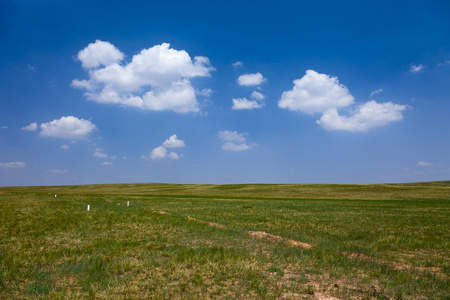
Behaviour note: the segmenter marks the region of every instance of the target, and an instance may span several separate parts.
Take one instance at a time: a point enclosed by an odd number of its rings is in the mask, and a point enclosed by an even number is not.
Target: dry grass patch
[[[296,246],[308,249],[312,248],[312,245],[310,244],[298,241],[292,239],[270,234],[263,231],[249,231],[248,234],[253,237],[260,239],[266,239],[270,241],[277,242],[283,242],[293,246]]]

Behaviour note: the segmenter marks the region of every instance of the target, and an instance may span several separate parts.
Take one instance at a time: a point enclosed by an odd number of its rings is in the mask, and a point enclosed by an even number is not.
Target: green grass
[[[196,185],[138,184],[38,187],[0,187],[0,299],[40,298],[45,299],[75,298],[122,299],[148,298],[161,299],[219,298],[230,299],[256,298],[269,299],[293,299],[332,296],[345,299],[450,299],[450,182],[373,185]],[[263,231],[271,235],[258,238],[248,233]],[[310,244],[311,248],[294,245],[292,241]]]

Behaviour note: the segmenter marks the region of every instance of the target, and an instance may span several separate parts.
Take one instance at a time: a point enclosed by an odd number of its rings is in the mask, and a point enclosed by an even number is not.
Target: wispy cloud
[[[0,162],[0,168],[22,168],[26,166],[27,165],[23,162],[21,161],[19,162],[10,162],[4,163]]]
[[[372,91],[369,97],[370,98],[375,95],[383,92],[383,89],[381,88],[379,89],[378,89],[374,91]]]
[[[38,127],[37,123],[35,122],[34,122],[30,124],[21,128],[22,130],[29,131],[36,131]]]
[[[420,64],[418,65],[412,65],[410,69],[410,72],[413,73],[420,73],[418,72],[424,71],[422,70],[426,67],[424,65]]]
[[[420,161],[416,164],[423,167],[426,167],[433,166],[433,164],[429,162]]]
[[[48,170],[45,172],[49,173],[54,174],[61,174],[68,173],[68,170],[51,169],[52,170]]]

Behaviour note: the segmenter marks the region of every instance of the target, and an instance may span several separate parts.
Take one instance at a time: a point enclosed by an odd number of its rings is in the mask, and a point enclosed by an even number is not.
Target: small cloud
[[[420,161],[416,164],[423,167],[426,167],[433,166],[433,164],[429,162]]]
[[[37,72],[37,68],[29,64],[27,66],[29,70],[34,71],[32,72]]]
[[[0,162],[0,168],[22,168],[26,166],[27,165],[23,162],[21,161],[19,162],[12,162],[4,163]]]
[[[263,94],[257,91],[256,91],[252,92],[250,99],[251,98],[255,100],[262,100],[266,97]]]
[[[174,152],[170,152],[168,155],[169,158],[173,160],[176,160],[180,158],[180,156],[178,156],[178,154]]]
[[[100,152],[104,150],[101,148],[96,148],[94,154],[93,152],[93,156],[98,157],[96,158],[101,158],[105,159],[108,158],[108,155],[104,153]]]
[[[244,64],[240,61],[238,61],[234,63],[233,62],[232,66],[237,69],[238,68],[242,67],[243,65]]]
[[[45,137],[49,137],[69,139],[83,139],[87,137],[91,132],[97,128],[91,121],[82,119],[72,116],[64,116],[59,119],[47,123],[43,123],[40,125],[41,129],[40,135]]]
[[[68,170],[66,170],[53,169],[45,171],[48,173],[57,174],[61,174],[68,173]]]
[[[219,139],[225,142],[221,149],[225,150],[238,152],[236,151],[243,151],[251,149],[252,147],[256,145],[257,144],[247,144],[245,134],[240,134],[236,131],[232,131],[227,130],[223,131],[219,131],[217,135],[218,135]]]
[[[410,72],[413,73],[418,73],[422,71],[425,67],[424,65],[420,64],[418,65],[412,65],[410,69]]]
[[[378,89],[374,91],[372,91],[369,97],[370,98],[376,94],[382,93],[383,91],[383,89],[381,88],[379,89]]]
[[[0,129],[4,129],[4,130],[8,129],[8,126],[1,126]]]
[[[207,88],[209,89],[202,89],[202,90],[197,92],[197,94],[205,97],[210,97],[212,95],[213,91],[214,90]]]
[[[58,148],[63,149],[69,149],[69,145],[65,144],[62,145]]]
[[[242,86],[257,86],[261,84],[266,81],[266,80],[261,73],[257,72],[259,73],[248,74],[244,74],[238,77],[240,78],[237,79],[237,83]]]
[[[21,128],[22,130],[29,131],[36,131],[38,126],[36,122],[34,122],[30,124]]]
[[[450,65],[450,60],[445,60],[444,62],[440,63],[437,64],[437,67],[446,66],[446,65]]]
[[[104,166],[113,165],[113,163],[108,161],[104,161],[106,162],[102,162],[101,165]]]
[[[167,149],[165,147],[161,146],[158,147],[153,149],[150,155],[150,158],[153,160],[159,160],[165,158],[167,154]]]
[[[185,145],[184,141],[177,138],[177,135],[173,135],[171,136],[163,142],[162,146],[166,148],[177,148],[184,147]]]
[[[263,107],[264,105],[265,104],[257,101],[253,101],[249,100],[244,97],[245,98],[237,98],[232,100],[233,104],[232,109],[235,110],[246,110],[259,109]]]

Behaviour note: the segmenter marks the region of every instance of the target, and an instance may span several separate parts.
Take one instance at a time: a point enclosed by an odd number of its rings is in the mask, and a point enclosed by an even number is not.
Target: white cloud
[[[327,130],[346,130],[354,132],[363,131],[376,127],[384,126],[391,122],[403,120],[403,117],[401,112],[407,109],[406,105],[393,104],[392,102],[378,103],[372,100],[366,103],[359,105],[352,115],[349,117],[339,115],[336,108],[328,109],[316,123],[320,125]]]
[[[171,136],[163,142],[162,146],[166,148],[177,148],[184,147],[185,145],[184,141],[177,138],[177,135],[173,135]]]
[[[247,74],[240,75],[237,81],[239,85],[244,86],[257,86],[264,82],[266,80],[261,73],[257,72],[259,73]]]
[[[26,164],[25,163],[20,161],[21,162],[12,162],[4,163],[0,162],[0,168],[22,168],[26,166]]]
[[[68,173],[68,170],[66,170],[53,169],[45,171],[48,173],[57,174],[61,174]]]
[[[78,59],[82,62],[82,66],[87,69],[99,67],[100,65],[107,66],[117,62],[123,60],[124,54],[118,50],[115,46],[108,42],[97,40],[96,39],[95,43],[91,43],[85,48],[78,53]]]
[[[139,54],[134,55],[129,63],[120,64],[123,60],[123,54],[111,44],[106,42],[97,41],[79,52],[86,53],[86,57],[79,57],[84,67],[89,69],[89,80],[74,79],[71,86],[88,90],[85,94],[88,99],[102,103],[113,103],[128,106],[138,107],[145,110],[172,110],[179,113],[199,112],[195,90],[192,85],[190,79],[196,77],[210,77],[210,72],[214,70],[208,58],[199,56],[192,59],[186,51],[171,49],[170,44],[166,43],[142,50]],[[210,90],[204,89],[200,93],[207,94]],[[101,65],[105,67],[96,68]]]
[[[293,90],[284,91],[278,103],[278,106],[293,111],[301,111],[309,114],[318,113],[322,113],[330,109],[349,106],[353,103],[354,97],[349,93],[348,89],[344,85],[340,84],[337,77],[331,77],[325,74],[320,74],[313,70],[307,70],[305,75],[300,79],[293,80],[294,86]]]
[[[108,161],[104,161],[106,162],[102,162],[101,165],[104,166],[113,165],[113,163]]]
[[[420,161],[417,163],[417,165],[425,167],[433,166],[433,164],[428,162]]]
[[[8,126],[1,126],[0,129],[6,129],[4,130],[8,129]]]
[[[236,131],[232,131],[227,130],[223,131],[219,131],[218,134],[219,139],[220,139],[225,142],[223,146],[222,147],[223,150],[234,151],[242,151],[251,149],[252,147],[256,145],[257,144],[247,144],[245,136],[244,135],[246,134],[240,134]]]
[[[243,66],[243,63],[240,61],[238,61],[234,63],[231,65],[235,68],[238,68]]]
[[[259,109],[263,107],[265,105],[262,103],[257,101],[253,101],[249,100],[244,97],[245,98],[237,98],[232,100],[233,104],[232,109],[235,110],[246,110]]]
[[[262,100],[266,97],[263,94],[257,91],[253,91],[251,95],[251,98],[257,100]]]
[[[60,146],[60,149],[69,149],[69,146],[66,144],[64,144]]]
[[[176,160],[180,158],[180,157],[177,153],[173,152],[170,152],[168,155],[169,158],[173,160]]]
[[[437,67],[446,66],[446,65],[450,65],[450,60],[445,60],[444,62],[440,63],[437,64]]]
[[[417,73],[421,72],[424,68],[425,66],[421,64],[417,65],[412,65],[410,69],[410,72],[413,73]]]
[[[35,122],[34,122],[30,124],[21,128],[22,130],[29,131],[36,131],[38,127],[37,123]]]
[[[29,64],[27,66],[29,70],[34,71],[32,72],[37,72],[37,68]]]
[[[97,129],[94,124],[87,120],[81,119],[71,116],[64,116],[57,120],[52,121],[47,123],[43,123],[40,125],[41,129],[40,136],[60,138],[71,139],[82,139],[87,137],[93,130]]]
[[[210,97],[212,95],[213,91],[213,90],[208,88],[206,89],[202,89],[202,90],[197,92],[197,94],[205,97]]]
[[[167,154],[167,149],[165,147],[161,146],[158,147],[153,149],[150,155],[150,158],[153,160],[157,160],[165,158]]]
[[[374,91],[372,91],[369,97],[370,98],[375,95],[383,92],[383,89],[381,88],[379,89],[378,89]]]
[[[103,149],[101,148],[96,148],[94,154],[93,152],[93,156],[97,157],[98,158],[104,158],[104,159],[108,158],[108,155],[104,153],[102,153]]]
[[[177,135],[174,134],[164,141],[161,146],[154,148],[150,154],[150,156],[143,155],[142,154],[141,159],[147,159],[151,158],[153,160],[159,160],[163,159],[167,157],[173,160],[176,160],[183,156],[183,154],[180,155],[174,152],[172,152],[168,153],[167,148],[180,148],[185,147],[185,145],[184,141],[177,138]]]

